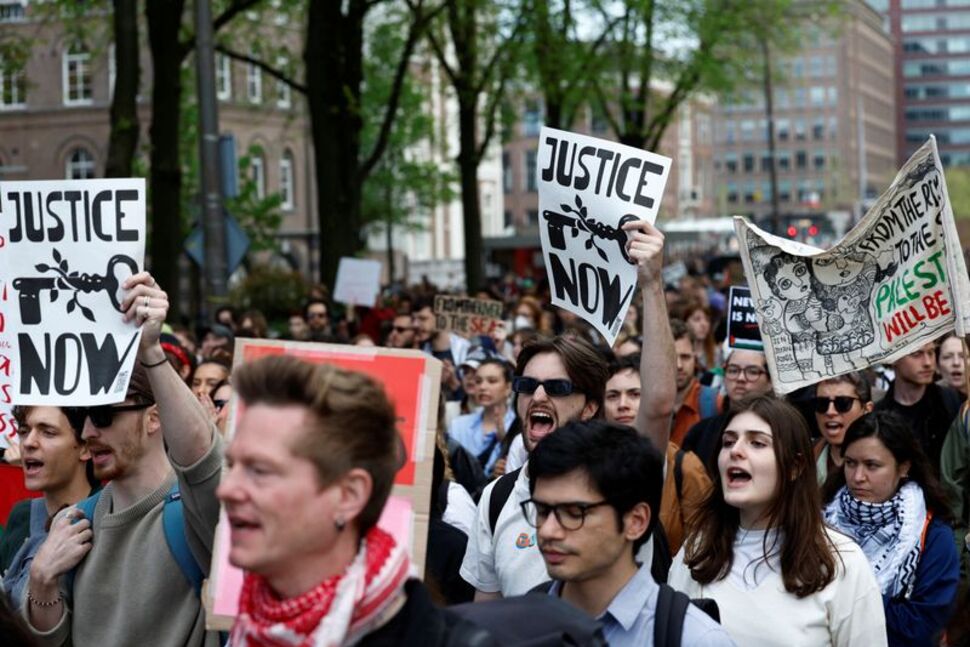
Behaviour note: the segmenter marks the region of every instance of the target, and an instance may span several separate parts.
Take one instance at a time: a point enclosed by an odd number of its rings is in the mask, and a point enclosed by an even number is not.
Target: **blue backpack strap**
[[[700,415],[702,419],[711,417],[718,414],[717,405],[717,390],[711,387],[701,386],[699,402],[700,408]]]
[[[94,513],[103,490],[99,489],[95,493],[79,502],[75,506],[82,512],[84,516],[91,524],[91,528],[93,532]],[[65,583],[67,591],[72,594],[74,581],[76,573],[78,567],[76,566],[65,574]]]
[[[184,511],[177,481],[172,487],[167,496],[163,508],[163,528],[166,541],[171,554],[189,583],[198,596],[200,595],[204,575],[191,552],[185,534]]]

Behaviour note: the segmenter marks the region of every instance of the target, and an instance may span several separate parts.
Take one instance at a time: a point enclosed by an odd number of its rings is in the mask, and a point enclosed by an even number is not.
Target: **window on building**
[[[785,150],[786,151],[777,151],[776,155],[778,170],[785,172],[790,170],[791,166],[790,152]]]
[[[95,177],[95,162],[93,157],[89,151],[83,148],[79,147],[72,150],[67,158],[65,166],[65,179],[90,179]]]
[[[754,168],[754,157],[752,153],[744,153],[743,158],[743,168],[744,172],[753,172]]]
[[[232,96],[232,61],[228,56],[220,53],[215,53],[215,74],[217,98],[224,101],[230,100]]]
[[[21,2],[18,0],[7,1],[0,4],[0,23],[24,22],[25,18],[25,8],[26,2]]]
[[[745,203],[753,203],[755,199],[756,186],[754,181],[746,181],[744,184],[744,194],[743,198]]]
[[[526,225],[531,227],[538,226],[539,218],[539,214],[538,210],[531,209],[527,211],[527,216]]]
[[[506,151],[502,155],[503,185],[503,192],[507,194],[513,192],[513,170],[510,158],[510,153]]]
[[[825,151],[816,151],[813,158],[813,166],[815,170],[820,170],[824,169],[825,165]]]
[[[288,109],[292,106],[291,99],[291,88],[289,84],[277,78],[276,83],[276,104],[278,108],[284,109]],[[277,70],[286,71],[289,64],[287,57],[281,56],[276,59]]]
[[[63,55],[62,64],[63,100],[65,105],[88,105],[92,103],[91,55],[79,44],[73,44]]]
[[[738,201],[738,188],[737,183],[733,182],[728,182],[726,185],[726,198],[729,203],[736,204]]]
[[[788,141],[790,134],[790,121],[787,119],[775,119],[775,125],[776,137],[781,141]]]
[[[512,211],[505,209],[503,215],[503,225],[505,229],[513,227],[514,223],[514,219]]]
[[[794,133],[796,141],[804,141],[806,138],[806,123],[804,119],[799,118],[793,121],[794,127]]]
[[[827,102],[829,106],[833,107],[837,106],[838,100],[838,89],[834,86],[828,86],[826,89]]]
[[[523,118],[523,135],[527,137],[538,137],[542,123],[541,107],[538,100],[530,99],[525,102],[525,106]]]
[[[768,151],[762,152],[761,163],[761,170],[768,173],[771,169],[771,157]]]
[[[531,150],[526,152],[525,161],[526,191],[531,192],[537,192],[537,180],[536,176],[537,154],[536,150]]]
[[[807,165],[807,155],[805,151],[800,150],[796,151],[795,158],[795,166],[797,170],[804,170]]]
[[[824,87],[818,86],[814,86],[810,88],[809,96],[810,94],[810,102],[813,107],[819,107],[824,105],[826,96]]]
[[[250,160],[250,177],[255,186],[255,191],[257,199],[263,199],[266,193],[265,168],[264,160],[261,154],[257,153],[253,153]]]
[[[784,202],[791,202],[791,181],[786,179],[787,180],[779,180],[778,185],[779,201]]]
[[[812,125],[812,135],[813,139],[817,141],[824,140],[825,136],[825,122],[824,118],[814,118]]]
[[[737,154],[732,152],[725,153],[724,164],[725,168],[727,172],[732,173],[736,173],[738,169],[738,163]]]
[[[281,202],[280,206],[282,210],[290,211],[294,209],[295,201],[295,187],[293,154],[288,150],[284,152],[280,162],[280,190]]]
[[[17,68],[12,65],[8,65],[1,56],[0,59],[0,109],[14,109],[26,107],[26,76],[23,68]]]
[[[247,98],[250,103],[260,103],[262,100],[262,71],[257,65],[251,64],[247,64]]]
[[[814,55],[809,58],[809,76],[817,78],[823,76],[823,57]]]

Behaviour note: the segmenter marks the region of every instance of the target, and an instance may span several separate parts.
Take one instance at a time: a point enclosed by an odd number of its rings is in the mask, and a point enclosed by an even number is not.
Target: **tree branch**
[[[213,20],[213,35],[217,32],[240,13],[249,9],[263,1],[264,0],[233,0],[233,2],[218,16]],[[195,43],[195,37],[193,32],[187,39],[180,41],[179,46],[179,51],[183,59],[194,49]]]
[[[306,95],[308,90],[307,86],[287,76],[283,72],[261,60],[248,55],[237,52],[221,44],[215,44],[214,49],[232,59],[247,63],[258,67],[274,78],[302,94]]]

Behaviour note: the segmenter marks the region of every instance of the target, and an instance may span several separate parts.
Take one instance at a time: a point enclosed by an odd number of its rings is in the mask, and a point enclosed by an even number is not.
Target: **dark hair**
[[[949,522],[952,518],[948,494],[934,473],[934,469],[921,446],[909,423],[897,413],[890,411],[874,411],[855,420],[846,431],[842,445],[843,460],[850,445],[859,440],[872,437],[878,439],[893,456],[898,465],[909,461],[908,478],[922,489],[926,507],[938,519]],[[824,485],[824,499],[826,503],[833,499],[841,487],[846,484],[844,468],[831,472]]]
[[[415,299],[412,303],[411,312],[412,316],[425,308],[429,308],[434,312],[434,297],[422,296]]]
[[[214,364],[219,366],[226,370],[227,374],[231,373],[231,364],[227,359],[219,356],[206,358],[199,362],[190,376],[190,380],[194,376],[196,371],[201,367],[207,364]]]
[[[607,381],[617,374],[626,370],[631,370],[639,376],[640,363],[641,357],[639,354],[632,354],[622,357],[613,357],[609,363]]]
[[[73,415],[69,415],[70,407],[56,407],[59,408],[67,421],[69,426],[74,433],[76,441],[79,445],[84,445],[83,432],[84,421]],[[52,405],[14,405],[12,412],[13,418],[17,425],[18,429],[26,425],[27,418],[33,409],[39,406],[54,406]],[[94,477],[93,463],[90,459],[85,461],[85,475],[88,482],[92,488],[96,487],[100,484],[100,480]],[[76,426],[76,422],[80,422],[80,426]]]
[[[608,378],[608,366],[606,361],[589,341],[579,337],[558,336],[550,338],[536,338],[523,347],[518,356],[515,374],[521,376],[526,366],[532,358],[540,354],[551,353],[557,354],[561,358],[569,378],[577,390],[597,405],[596,416],[601,414],[606,382]]]
[[[305,303],[303,309],[303,316],[305,320],[309,320],[308,314],[310,305],[320,304],[324,305],[327,309],[328,318],[330,314],[330,310],[329,306],[325,300],[318,298],[309,298]]]
[[[663,478],[663,457],[646,437],[639,436],[631,427],[599,420],[581,422],[571,421],[543,439],[529,455],[529,481],[530,493],[534,492],[536,483],[540,478],[560,476],[581,469],[601,496],[615,509],[618,526],[622,531],[622,517],[639,503],[644,502],[650,507],[650,521],[646,532],[634,542],[634,552],[648,539],[659,518]]]
[[[324,487],[356,467],[362,468],[370,474],[373,484],[370,498],[355,521],[358,531],[363,534],[376,524],[391,490],[395,474],[400,466],[402,442],[396,428],[396,414],[381,384],[366,375],[327,364],[315,364],[290,356],[281,355],[265,357],[242,366],[233,374],[232,383],[242,400],[248,405],[260,403],[272,406],[296,405],[306,407],[309,419],[300,440],[292,449],[294,454],[305,457],[315,465],[320,486]]]
[[[501,369],[503,377],[506,383],[511,383],[513,376],[513,369],[510,363],[499,357],[492,356],[480,361],[478,369],[488,365],[493,365],[498,367]]]
[[[768,512],[768,527],[779,529],[771,546],[766,532],[763,548],[765,556],[778,552],[785,590],[802,598],[825,588],[836,576],[834,546],[827,534],[821,516],[821,504],[809,431],[803,417],[789,404],[770,395],[760,395],[732,403],[725,429],[733,418],[742,413],[751,412],[766,422],[772,430],[772,445],[776,461],[778,489]],[[724,501],[720,471],[717,465],[718,451],[709,456],[708,469],[713,485],[708,495],[688,521],[693,531],[685,543],[685,561],[695,581],[705,584],[727,577],[734,559],[734,543],[740,521],[739,510]]]
[[[684,320],[673,318],[669,322],[672,338],[675,341],[684,338],[688,338],[692,343],[693,341],[692,336]]]
[[[816,392],[818,384],[826,383],[846,383],[852,385],[863,404],[867,403],[871,401],[871,386],[868,379],[862,371],[856,371],[828,378],[820,382],[816,385]]]

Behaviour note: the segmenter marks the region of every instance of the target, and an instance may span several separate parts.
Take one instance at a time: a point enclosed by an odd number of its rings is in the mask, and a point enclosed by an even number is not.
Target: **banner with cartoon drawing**
[[[768,234],[741,217],[734,217],[743,264],[758,312],[759,323],[776,393],[786,393],[829,377],[855,371],[877,363],[889,363],[952,330],[963,336],[970,332],[970,285],[934,137],[930,139],[904,164],[891,185],[855,227],[831,249],[825,251]]]
[[[12,182],[0,183],[0,374],[3,404],[66,405],[82,406],[117,403],[124,399],[142,331],[135,323],[122,321],[123,282],[144,265],[146,185],[143,179]]]
[[[612,345],[635,293],[637,281],[636,266],[626,252],[627,233],[621,228],[626,223],[639,220],[655,221],[671,165],[671,159],[653,153],[599,139],[544,127],[540,133],[536,173],[539,191],[540,237],[547,274],[550,282],[553,304],[576,314],[587,321]]]

